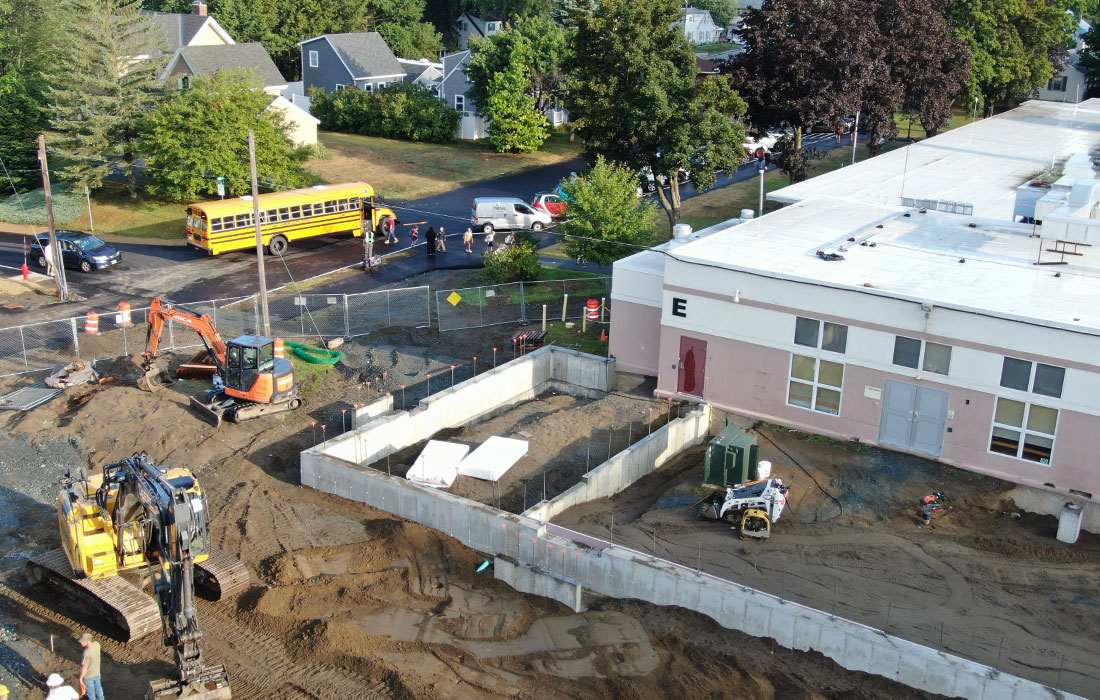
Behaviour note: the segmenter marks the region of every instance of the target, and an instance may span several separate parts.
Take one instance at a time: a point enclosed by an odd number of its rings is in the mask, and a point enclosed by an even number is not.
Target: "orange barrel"
[[[118,327],[128,327],[132,326],[131,311],[131,306],[129,302],[122,301],[124,302],[119,302],[119,309],[118,318],[116,319]]]
[[[588,299],[586,307],[586,319],[589,321],[599,321],[599,300],[595,299]]]
[[[89,311],[86,316],[84,332],[87,334],[91,334],[95,335],[99,334],[99,327],[98,314],[94,311]]]
[[[274,341],[274,354],[276,358],[285,358],[284,342],[282,338],[276,337]]]

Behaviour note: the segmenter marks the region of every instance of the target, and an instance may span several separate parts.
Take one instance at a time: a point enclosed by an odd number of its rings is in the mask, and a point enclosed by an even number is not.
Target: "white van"
[[[472,211],[472,227],[486,233],[495,230],[526,229],[540,231],[551,224],[552,218],[548,212],[537,210],[518,198],[496,198],[480,197],[473,200]]]

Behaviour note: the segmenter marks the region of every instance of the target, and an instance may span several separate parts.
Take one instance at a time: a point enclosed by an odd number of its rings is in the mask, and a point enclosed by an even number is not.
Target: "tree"
[[[55,144],[55,150],[71,161],[62,174],[78,184],[98,188],[113,169],[122,169],[132,196],[136,188],[135,154],[140,136],[139,123],[155,106],[160,99],[159,76],[165,62],[161,55],[161,38],[145,16],[139,14],[140,0],[72,0],[75,16],[67,35],[67,51],[59,57],[59,70],[54,86],[49,89],[48,96],[52,107],[51,126],[63,136]]]
[[[232,195],[249,193],[251,189],[247,131],[254,131],[257,171],[262,185],[272,189],[310,185],[316,179],[300,166],[311,153],[309,148],[295,148],[287,135],[287,127],[280,112],[268,108],[272,98],[263,93],[261,83],[253,74],[239,71],[220,71],[210,78],[195,78],[190,89],[181,91],[163,103],[144,123],[141,155],[147,159],[152,180],[150,191],[177,200],[198,200],[216,193],[216,176],[224,176],[227,191]]]
[[[529,62],[529,47],[524,39],[512,45],[512,58],[505,67],[489,79],[487,102],[479,103],[484,115],[489,119],[488,138],[499,152],[534,152],[549,136],[549,124],[545,115],[538,109],[534,98],[525,93],[530,83],[525,65]]]
[[[37,134],[44,129],[46,121],[38,97],[23,77],[13,71],[0,76],[0,114],[4,115],[0,122],[0,155],[4,168],[0,172],[0,186],[6,191],[12,183],[18,188],[29,186],[39,186],[41,182],[36,144]]]
[[[957,37],[967,43],[972,59],[971,73],[965,92],[968,105],[977,97],[990,112],[997,104],[1009,104],[1046,82],[1064,68],[1067,54],[1065,46],[1072,40],[1078,20],[1067,11],[1068,3],[1064,0],[951,0],[948,13]]]
[[[564,234],[564,249],[567,254],[603,265],[635,253],[649,243],[656,207],[649,201],[638,196],[636,179],[633,171],[605,160],[599,155],[590,171],[561,184],[569,204],[567,218],[559,224]]]
[[[522,18],[510,26],[484,40],[473,40],[467,75],[472,84],[468,92],[470,99],[480,106],[488,101],[490,79],[521,56],[525,59],[524,68],[529,80],[524,92],[535,99],[536,107],[541,111],[548,109],[563,98],[561,62],[568,49],[568,39],[563,26],[548,17],[532,16]],[[516,45],[522,45],[522,54],[516,54]]]
[[[863,20],[857,31],[852,18],[870,18],[874,16],[873,0],[764,0],[760,9],[751,9],[745,14],[741,36],[746,49],[723,68],[746,101],[752,123],[759,129],[786,124],[794,128],[794,149],[802,150],[802,133],[818,123],[834,124],[859,109],[865,90],[881,77],[882,46],[877,34]]]
[[[540,271],[537,253],[534,244],[521,242],[513,246],[503,246],[496,250],[485,255],[483,259],[485,272],[491,281],[497,284],[535,279]]]
[[[658,187],[658,197],[671,225],[680,222],[679,174],[685,173],[699,191],[714,186],[717,171],[734,169],[743,159],[744,128],[738,120],[746,106],[723,78],[714,75],[699,81],[692,48],[677,25],[680,3],[675,0],[602,0],[591,13],[579,11],[570,17],[577,27],[570,44],[570,53],[563,66],[567,78],[567,105],[590,162],[599,154],[638,173],[648,167],[656,179],[670,183],[667,191]]]
[[[709,11],[716,25],[724,28],[729,26],[737,15],[738,7],[736,0],[694,0],[692,6],[701,9]]]
[[[472,10],[482,18],[490,17],[499,18],[505,21],[513,21],[525,16],[549,16],[551,7],[551,0],[472,0]]]
[[[1081,67],[1084,71],[1088,92],[1087,96],[1091,96],[1100,90],[1100,26],[1093,26],[1082,36],[1085,45],[1079,52]]]

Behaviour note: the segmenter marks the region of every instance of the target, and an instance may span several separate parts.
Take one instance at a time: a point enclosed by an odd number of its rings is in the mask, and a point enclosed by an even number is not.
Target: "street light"
[[[758,171],[760,176],[759,193],[759,198],[758,217],[762,216],[764,212],[764,196],[765,184],[766,162],[763,156],[758,159]]]

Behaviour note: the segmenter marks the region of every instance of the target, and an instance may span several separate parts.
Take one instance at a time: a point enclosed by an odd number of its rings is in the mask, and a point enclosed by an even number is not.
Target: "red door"
[[[686,337],[681,337],[680,346],[677,391],[686,394],[702,397],[704,385],[707,342],[702,340]]]

